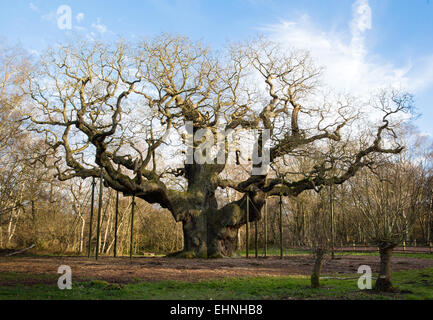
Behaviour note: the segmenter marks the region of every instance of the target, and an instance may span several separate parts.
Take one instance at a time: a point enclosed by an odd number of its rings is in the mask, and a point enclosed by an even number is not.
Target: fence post
[[[96,184],[95,179],[96,178],[92,177],[91,189],[91,204],[90,213],[89,230],[88,249],[88,258],[90,258],[91,252],[91,246],[92,232],[93,220],[94,206],[94,202],[95,184]]]

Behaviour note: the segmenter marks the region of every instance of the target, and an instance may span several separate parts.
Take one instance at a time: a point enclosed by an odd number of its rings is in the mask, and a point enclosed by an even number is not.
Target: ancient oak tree
[[[296,196],[306,190],[318,190],[323,186],[342,183],[355,175],[359,169],[372,163],[372,155],[379,153],[395,154],[402,150],[392,129],[395,116],[408,107],[397,94],[386,108],[376,108],[373,101],[370,107],[379,115],[379,121],[370,123],[368,130],[356,125],[368,106],[353,98],[329,93],[320,82],[322,70],[315,67],[307,53],[287,50],[274,43],[263,40],[230,46],[225,52],[216,53],[185,38],[164,35],[136,44],[121,43],[114,45],[97,43],[63,46],[49,52],[41,59],[39,69],[28,86],[33,103],[26,118],[35,130],[44,134],[48,148],[55,160],[50,163],[59,179],[99,177],[101,167],[106,185],[127,195],[134,195],[152,204],[158,204],[171,212],[176,221],[183,223],[184,249],[180,255],[194,257],[219,257],[232,255],[236,247],[237,230],[247,222],[246,208],[249,207],[249,221],[259,221],[266,196]],[[225,161],[186,161],[185,154],[189,148],[206,158],[210,154],[202,145],[217,137],[218,131],[236,130],[242,128],[259,132],[250,149],[242,140],[234,156],[227,138],[219,150]],[[228,188],[237,191],[239,198],[223,205],[218,204],[216,192]],[[211,138],[202,135],[190,144],[184,128],[188,123],[193,136],[205,128]],[[261,163],[251,161],[241,164],[239,158],[252,160],[252,150],[263,156]],[[293,166],[293,159],[307,156],[311,160],[298,166]],[[229,174],[228,163],[239,167],[243,174]],[[253,175],[253,166],[262,168]],[[270,138],[265,140],[263,132]]]

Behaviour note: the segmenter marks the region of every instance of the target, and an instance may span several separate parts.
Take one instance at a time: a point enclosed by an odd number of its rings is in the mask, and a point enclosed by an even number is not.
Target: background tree
[[[25,180],[25,165],[23,161],[32,156],[32,142],[27,133],[23,132],[20,122],[20,108],[26,99],[21,89],[28,77],[30,70],[30,64],[27,57],[22,49],[18,47],[9,47],[4,43],[0,43],[0,247],[10,242],[16,230],[16,223],[22,211]]]

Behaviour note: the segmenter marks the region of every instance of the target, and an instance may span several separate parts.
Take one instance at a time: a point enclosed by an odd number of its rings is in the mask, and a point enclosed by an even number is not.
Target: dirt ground
[[[129,283],[138,281],[181,280],[194,282],[206,279],[219,279],[229,277],[284,276],[291,275],[309,275],[312,269],[313,259],[308,255],[286,256],[282,261],[277,257],[250,259],[239,258],[215,260],[193,260],[153,257],[136,257],[131,260],[125,257],[117,258],[101,257],[98,261],[82,257],[0,257],[0,272],[14,272],[26,274],[57,275],[57,270],[60,265],[67,265],[71,267],[74,280],[103,280],[113,283]],[[335,260],[327,259],[324,264],[323,275],[343,273],[356,273],[359,265],[370,265],[374,273],[379,271],[379,257],[373,256],[337,256]],[[398,271],[433,267],[433,259],[421,259],[402,257],[393,257],[393,271]],[[52,281],[47,279],[39,280],[24,277],[23,284],[32,284]],[[0,275],[0,285],[17,285],[5,279],[2,280]]]

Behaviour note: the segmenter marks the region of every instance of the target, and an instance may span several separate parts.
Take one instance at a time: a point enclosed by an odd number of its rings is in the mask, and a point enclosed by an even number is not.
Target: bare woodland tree
[[[30,70],[28,60],[24,52],[19,47],[6,47],[4,43],[0,43],[0,247],[10,242],[16,229],[16,223],[22,210],[23,199],[22,198],[25,181],[22,168],[23,168],[22,160],[29,156],[31,145],[26,134],[21,129],[19,108],[25,99],[24,95],[21,88],[26,80]],[[3,225],[6,225],[6,233],[3,232]],[[23,147],[27,144],[26,148]]]
[[[397,116],[410,108],[410,96],[392,93],[386,106],[373,102],[364,108],[375,108],[381,119],[359,134],[353,129],[362,118],[358,108],[362,104],[355,99],[324,94],[319,82],[321,70],[314,66],[308,54],[294,51],[288,52],[277,44],[260,40],[244,45],[234,46],[220,56],[199,44],[184,38],[163,35],[134,45],[120,43],[114,46],[99,43],[64,46],[49,52],[40,62],[40,68],[31,81],[30,92],[33,104],[26,114],[34,129],[44,134],[46,143],[56,160],[48,164],[57,170],[57,179],[99,177],[101,167],[105,185],[126,195],[134,195],[152,204],[158,204],[171,212],[175,220],[183,223],[184,243],[183,255],[194,257],[219,257],[232,255],[236,247],[237,230],[247,222],[247,203],[249,199],[249,222],[260,220],[266,196],[296,196],[307,190],[318,190],[324,186],[343,183],[372,162],[375,154],[398,154],[402,150],[392,129]],[[239,180],[224,175],[226,164],[202,164],[198,162],[161,165],[160,159],[181,159],[186,144],[180,139],[171,139],[169,133],[172,129],[181,135],[187,122],[192,122],[194,134],[201,129],[209,129],[215,142],[218,127],[226,130],[240,128],[270,131],[270,167],[259,175],[252,175],[252,168],[261,164],[248,163],[248,178]],[[216,198],[217,188],[237,190],[243,197],[219,207]],[[309,156],[309,163],[300,165],[298,170],[284,170],[284,164],[302,156]],[[254,147],[261,156],[266,152],[263,135],[259,135]],[[205,142],[194,140],[193,150],[200,153]],[[224,150],[226,160],[230,159],[227,141]],[[174,153],[173,146],[179,146]]]

